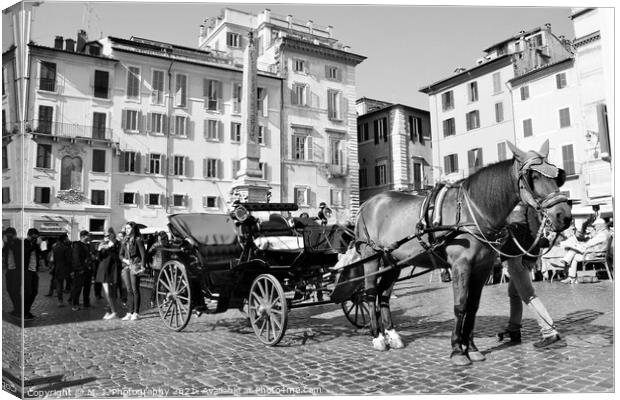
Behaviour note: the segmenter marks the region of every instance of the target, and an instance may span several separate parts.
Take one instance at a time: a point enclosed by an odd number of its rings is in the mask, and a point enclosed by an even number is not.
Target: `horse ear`
[[[509,148],[517,160],[521,161],[522,163],[525,159],[526,153],[519,149],[511,142],[507,140],[506,142]]]
[[[547,158],[549,151],[549,139],[547,139],[542,145],[540,150],[539,153],[541,155],[545,158]]]

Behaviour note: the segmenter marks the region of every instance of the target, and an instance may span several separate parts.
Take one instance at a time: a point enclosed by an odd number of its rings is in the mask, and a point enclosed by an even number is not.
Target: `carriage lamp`
[[[243,222],[248,218],[249,214],[248,210],[244,207],[240,205],[238,205],[233,211],[232,213],[234,218],[238,220],[239,222]]]

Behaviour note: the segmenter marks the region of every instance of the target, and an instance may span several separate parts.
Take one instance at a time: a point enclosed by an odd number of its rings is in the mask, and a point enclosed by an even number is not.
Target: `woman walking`
[[[114,285],[118,284],[117,277],[118,275],[117,270],[119,266],[117,264],[119,246],[114,229],[110,227],[105,235],[103,241],[98,245],[99,264],[94,282],[101,283],[106,301],[108,302],[109,310],[102,319],[108,320],[118,318],[115,302],[114,289]]]
[[[138,227],[135,222],[128,222],[126,226],[126,235],[125,244],[121,250],[121,260],[124,266],[122,272],[122,279],[128,293],[128,299],[132,301],[128,304],[129,308],[128,313],[121,320],[135,320],[139,319],[140,298],[140,275],[145,269],[146,255],[143,241]]]

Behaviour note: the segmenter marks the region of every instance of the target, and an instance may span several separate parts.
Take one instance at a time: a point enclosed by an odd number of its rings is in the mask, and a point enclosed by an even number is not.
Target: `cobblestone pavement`
[[[566,338],[567,346],[542,350],[533,349],[532,343],[539,338],[538,328],[528,308],[524,312],[523,344],[514,346],[497,343],[493,335],[506,324],[508,309],[507,284],[485,286],[476,325],[477,346],[487,355],[487,360],[467,367],[454,367],[449,360],[451,330],[453,325],[452,290],[449,284],[428,281],[428,275],[398,284],[392,304],[395,323],[406,344],[404,349],[379,353],[372,350],[369,334],[351,327],[337,304],[292,310],[285,339],[276,347],[270,348],[260,344],[242,313],[237,310],[192,319],[184,332],[174,332],[165,327],[154,310],[145,311],[140,321],[102,321],[104,301],[94,301],[94,309],[72,312],[69,307],[57,308],[55,299],[39,295],[33,308],[36,319],[25,326],[25,394],[53,397],[194,395],[202,397],[219,394],[359,394],[610,392],[614,391],[613,350],[613,283],[608,281],[570,286],[555,282],[535,282],[535,288]],[[18,376],[19,351],[8,343],[19,338],[19,329],[6,314],[10,307],[6,293],[3,297],[3,376]],[[41,273],[40,293],[47,290],[48,274]]]

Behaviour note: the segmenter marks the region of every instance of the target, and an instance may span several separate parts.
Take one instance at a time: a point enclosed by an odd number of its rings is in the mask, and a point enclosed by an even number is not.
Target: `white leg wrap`
[[[402,340],[400,336],[395,330],[396,329],[390,329],[392,330],[387,330],[385,331],[386,337],[386,341],[388,346],[394,349],[399,349],[404,347],[403,341]]]
[[[377,337],[372,340],[374,350],[383,351],[387,350],[386,340],[383,334],[379,333]]]
[[[537,297],[533,297],[527,305],[535,314],[542,333],[544,337],[552,336],[558,333],[555,329],[553,320],[549,314],[541,300]]]

